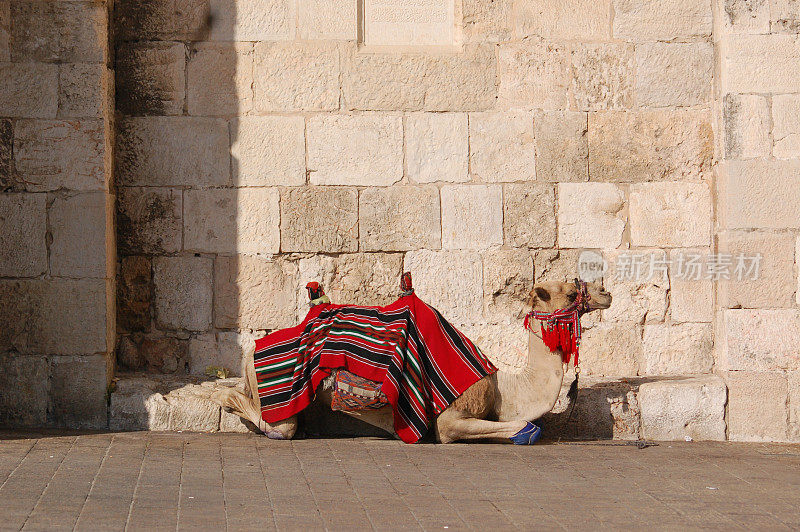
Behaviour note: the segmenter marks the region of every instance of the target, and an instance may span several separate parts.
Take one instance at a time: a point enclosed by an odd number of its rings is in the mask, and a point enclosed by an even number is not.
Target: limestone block
[[[0,106],[3,110],[3,116],[16,117],[54,118],[57,112],[58,100],[58,65],[37,63],[0,63],[0,79],[4,80],[0,90]]]
[[[533,114],[526,112],[514,113],[472,113],[469,118],[470,170],[474,180],[485,182],[501,182],[534,180],[536,176],[534,130]]]
[[[795,92],[797,75],[800,70],[800,40],[791,35],[771,34],[773,35],[734,35],[729,37],[720,62],[722,71],[721,86],[723,92],[738,93],[770,93]]]
[[[600,323],[583,332],[581,340],[581,370],[587,375],[618,376],[634,376],[638,375],[643,364],[642,329],[640,324],[632,322]]]
[[[140,430],[163,431],[169,430],[170,405],[166,402],[162,394],[155,390],[155,383],[146,378],[138,377],[121,379],[117,382],[115,391],[111,394],[109,406],[109,429],[118,431],[123,430]]]
[[[611,0],[591,0],[565,1],[543,3],[537,2],[520,2],[517,9],[515,25],[517,36],[521,38],[530,37],[540,37],[544,39],[559,40],[609,40],[611,36]]]
[[[339,109],[339,57],[337,47],[320,43],[291,43],[259,42],[255,47],[254,93],[256,109],[261,112],[316,111],[332,111]]]
[[[119,183],[125,185],[163,186],[167,185],[216,186],[230,184],[229,136],[227,122],[221,119],[190,117],[143,117],[124,119],[120,121],[117,137],[116,167]]]
[[[613,26],[613,37],[637,41],[670,40],[675,38],[704,37],[712,34],[712,12],[710,4],[703,0],[613,0],[614,15]]]
[[[10,13],[10,2],[7,1],[0,3],[0,62],[10,62],[10,50],[9,46],[10,40],[10,26],[11,22]]]
[[[636,98],[639,106],[658,107],[701,105],[710,101],[713,69],[713,46],[708,42],[685,43],[667,43],[655,42],[636,45]]]
[[[189,385],[172,391],[164,397],[170,408],[169,429],[173,431],[215,432],[219,430],[220,406],[211,401],[210,397],[213,390],[197,385]]]
[[[407,115],[405,127],[406,143],[406,163],[409,178],[418,183],[428,183],[440,181],[453,182],[468,181],[468,126],[467,115],[463,113],[413,113]]]
[[[636,246],[654,246],[675,247],[704,246],[710,244],[712,210],[710,192],[706,184],[673,182],[661,183],[638,183],[630,186],[630,203],[631,243]]]
[[[182,230],[183,197],[180,189],[145,187],[118,187],[117,192],[117,236],[119,243],[119,253],[124,254],[160,254],[177,252],[181,250]]]
[[[225,409],[221,409],[220,418],[220,423],[219,432],[226,433],[246,433],[255,432],[256,429],[254,425],[235,414],[227,412]]]
[[[664,321],[668,305],[669,282],[666,275],[658,272],[657,266],[666,260],[666,253],[657,250],[646,252],[631,252],[627,250],[604,252],[604,258],[608,264],[609,270],[605,277],[605,288],[612,294],[613,302],[610,308],[603,311],[603,321],[633,321],[639,323],[659,323]],[[647,261],[647,266],[638,271],[632,266],[642,260]],[[653,261],[653,275],[649,275],[650,269],[649,260]]]
[[[252,89],[254,56],[252,43],[196,43],[192,48],[187,67],[187,108],[190,115],[201,116],[231,116],[248,114],[253,108],[253,94]]]
[[[155,257],[153,261],[156,320],[161,327],[172,329],[186,329],[194,331],[205,331],[211,326],[212,306],[212,259],[203,257],[183,256],[174,257]]]
[[[788,403],[789,411],[789,420],[788,435],[790,441],[797,442],[800,440],[800,372],[794,371],[787,374],[789,399]]]
[[[442,247],[449,249],[483,249],[503,243],[503,215],[502,190],[499,185],[448,185],[441,188],[442,226]]]
[[[110,113],[111,103],[114,99],[113,90],[114,85],[112,72],[104,64],[94,64],[79,63],[59,65],[59,101],[58,118],[70,118],[89,117],[98,118],[106,116]]]
[[[4,391],[0,396],[0,425],[7,427],[18,427],[27,426],[40,427],[46,424],[47,420],[48,390],[48,380],[49,366],[48,362],[44,357],[34,356],[21,356],[16,354],[4,353],[0,355],[0,384]]]
[[[0,277],[35,277],[47,272],[47,252],[45,240],[47,228],[46,199],[45,194],[0,194],[0,249],[6,250],[0,255]]]
[[[724,310],[725,344],[722,348],[727,356],[728,368],[732,370],[763,371],[772,371],[800,369],[800,311],[789,309],[765,309],[761,310],[739,309]]]
[[[238,118],[232,122],[232,137],[231,154],[233,162],[233,179],[239,186],[302,185],[306,184],[305,151],[305,124],[302,116],[252,116]]]
[[[578,268],[577,266],[580,250],[558,249],[544,249],[535,251],[534,262],[535,282],[550,281],[560,281],[571,280],[578,276]]]
[[[682,440],[687,436],[695,440],[725,440],[725,414],[726,392],[725,383],[717,376],[708,376],[643,383],[639,388],[638,399],[641,410],[642,437],[651,440]]]
[[[448,321],[462,324],[482,321],[482,267],[480,255],[476,252],[464,251],[439,251],[419,250],[406,253],[403,269],[412,273],[416,294],[427,303],[438,309]]]
[[[72,428],[106,429],[108,421],[107,416],[106,389],[111,376],[105,355],[91,355],[89,356],[68,356],[51,358],[52,366],[50,381],[48,415],[50,421],[56,425]]]
[[[11,18],[13,22],[11,36],[11,56],[13,62],[71,62],[102,63],[107,60],[108,26],[108,15],[107,8],[103,3],[85,2],[60,2],[35,1],[11,4]]]
[[[6,191],[11,192],[18,188],[14,180],[13,169],[13,140],[14,136],[12,122],[9,120],[0,120],[0,186]]]
[[[591,180],[604,181],[627,182],[680,179],[693,180],[705,178],[710,172],[713,153],[711,118],[709,112],[702,110],[665,110],[659,111],[607,112],[591,113],[589,119],[589,174]]]
[[[503,206],[503,225],[506,244],[515,247],[523,247],[534,248],[554,246],[556,237],[555,200],[553,185],[536,183],[522,183],[504,185]]]
[[[414,187],[410,186],[394,186],[386,188],[369,188],[362,191],[359,200],[359,228],[361,251],[400,251],[423,248],[430,249],[441,249],[441,220],[439,192],[435,186]]]
[[[281,250],[285,252],[337,252],[358,251],[358,192],[351,188],[304,187],[282,189],[280,203],[280,215]]]
[[[457,329],[461,332],[483,352],[499,370],[517,373],[527,364],[528,342],[529,332],[522,327],[522,321],[514,319],[510,316],[503,316],[500,323],[481,323],[457,325]]]
[[[222,367],[228,370],[231,376],[241,376],[242,363],[244,354],[249,351],[251,355],[255,348],[255,336],[246,332],[233,332],[227,331],[223,332],[203,334],[190,339],[188,349],[190,366],[189,370],[191,374],[205,375],[206,369],[210,366]],[[292,307],[289,316],[294,318],[294,311]]]
[[[577,46],[574,50],[572,56],[573,75],[571,83],[572,92],[579,110],[625,109],[633,107],[635,77],[634,72],[635,59],[633,46],[626,43],[604,43],[600,44],[585,44]]]
[[[185,77],[186,63],[186,46],[182,43],[147,42],[123,44],[116,49],[116,108],[124,114],[133,115],[182,115],[184,105],[186,81]]]
[[[217,257],[215,262],[214,317],[215,327],[223,329],[277,329],[293,326],[296,306],[295,293],[298,284],[296,264],[281,260],[270,260],[260,257],[244,255],[238,255],[234,257]]]
[[[770,32],[770,0],[725,0],[722,15],[725,30],[729,33],[742,33],[765,34]]]
[[[463,38],[468,42],[499,42],[509,40],[513,33],[512,22],[513,0],[466,0],[462,2],[463,24]]]
[[[213,27],[219,32],[227,28],[232,30],[230,19],[224,20],[216,16],[212,17],[207,0],[149,0],[145,2],[138,0],[118,0],[114,6],[114,22],[115,38],[120,41],[155,40],[190,41],[205,40]]]
[[[534,122],[536,153],[536,178],[540,181],[562,182],[567,181],[588,181],[588,122],[586,113],[562,111],[544,111],[537,113]]]
[[[140,356],[146,365],[148,371],[152,373],[173,374],[177,372],[183,374],[189,366],[188,358],[188,342],[172,337],[153,336],[143,337],[138,347]]]
[[[795,160],[764,160],[730,161],[723,164],[720,173],[718,198],[720,225],[728,229],[747,228],[800,228],[800,196],[786,192],[800,188],[800,161]]]
[[[704,373],[710,373],[714,362],[712,352],[713,343],[712,338],[712,329],[710,323],[685,323],[681,324],[648,324],[644,325],[643,344],[643,356],[642,375],[674,375]]]
[[[110,155],[106,150],[105,128],[102,120],[89,119],[69,120],[18,120],[15,125],[14,151],[16,168],[30,190],[46,191],[64,188],[75,190],[106,190],[109,173],[107,167],[107,159]]]
[[[792,290],[786,288],[795,285],[795,275],[794,270],[796,239],[793,235],[747,232],[723,232],[718,235],[719,243],[718,250],[720,254],[730,255],[729,276],[721,278],[718,285],[719,301],[724,308],[793,307],[795,299]]]
[[[616,248],[620,245],[625,223],[622,211],[625,201],[623,191],[613,184],[603,183],[559,183],[558,188],[558,243],[560,247]]]
[[[402,118],[398,115],[389,115],[377,113],[365,113],[354,115],[320,115],[310,118],[307,125],[308,167],[311,184],[334,185],[387,186],[399,181],[403,174],[403,137]]]
[[[298,3],[298,38],[305,40],[328,39],[347,40],[356,40],[358,17],[356,0],[310,0]]]
[[[488,320],[499,322],[507,321],[519,325],[518,321],[520,317],[530,310],[528,303],[529,297],[533,284],[534,265],[532,251],[525,249],[496,249],[488,251],[483,254],[483,280],[484,314]]]
[[[800,95],[774,95],[772,102],[772,108],[774,145],[773,154],[779,158],[785,158],[800,157]]]
[[[398,253],[357,253],[334,256],[315,255],[299,260],[299,282],[297,286],[298,319],[304,318],[309,309],[306,283],[314,281],[319,282],[333,303],[340,304],[375,305],[386,305],[396,300],[400,293],[400,279],[403,263],[403,255]],[[416,287],[416,277],[414,283]]]
[[[781,373],[746,371],[728,371],[725,377],[728,388],[728,439],[732,441],[786,441],[788,417],[787,406],[787,380],[785,375]]]
[[[670,279],[669,306],[672,322],[711,322],[713,318],[713,284],[711,280],[704,279],[702,269],[699,270],[699,280],[687,264],[696,256],[704,257],[710,254],[709,248],[701,248],[697,249],[676,249],[670,251],[670,266],[669,271]]]
[[[499,46],[498,59],[499,74],[498,108],[509,109],[523,108],[562,109],[567,108],[567,96],[572,77],[571,51],[566,45],[544,42],[527,41],[523,43],[503,44]]]
[[[137,344],[136,344],[131,336],[120,336],[118,340],[116,351],[116,363],[118,368],[133,370],[141,369],[145,366],[145,362]]]
[[[150,326],[153,289],[152,284],[152,269],[151,260],[146,257],[132,256],[134,257],[123,257],[120,262],[120,272],[117,278],[117,325],[121,330],[134,331],[148,330]]]
[[[212,21],[210,40],[227,41],[269,41],[292,40],[295,35],[296,5],[293,0],[251,0],[246,2],[234,3],[227,0],[210,0],[209,4]]]
[[[49,223],[52,240],[50,247],[50,272],[52,276],[114,278],[113,258],[115,253],[114,226],[114,197],[102,191],[65,197],[56,197],[49,209]]]
[[[276,188],[243,188],[234,189],[187,190],[184,196],[184,249],[202,252],[258,254],[278,253],[280,245],[279,220],[279,194]]]
[[[765,157],[769,156],[771,150],[770,129],[770,110],[766,97],[758,95],[746,95],[726,94],[723,100],[724,146],[726,157],[731,158],[742,158]],[[780,96],[775,96],[773,102],[777,100]],[[779,120],[776,114],[775,122]]]
[[[796,34],[800,31],[800,6],[792,0],[770,0],[770,10],[772,25],[772,32],[782,32]],[[767,31],[762,32],[767,34]]]

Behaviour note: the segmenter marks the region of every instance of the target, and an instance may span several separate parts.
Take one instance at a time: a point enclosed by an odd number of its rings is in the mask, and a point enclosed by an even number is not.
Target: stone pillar
[[[113,371],[115,257],[112,182],[113,91],[108,49],[109,8],[105,1],[47,2],[0,0],[0,250],[0,426],[60,426],[98,428],[107,427],[106,389]]]

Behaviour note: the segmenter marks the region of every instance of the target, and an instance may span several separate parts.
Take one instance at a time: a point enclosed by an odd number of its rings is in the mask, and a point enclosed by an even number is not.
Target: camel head
[[[532,309],[539,312],[551,313],[560,309],[565,308],[574,303],[578,295],[579,288],[575,282],[548,281],[535,284],[530,293],[528,302]],[[588,308],[587,312],[607,308],[611,305],[612,297],[599,282],[588,282],[586,287],[589,298]]]

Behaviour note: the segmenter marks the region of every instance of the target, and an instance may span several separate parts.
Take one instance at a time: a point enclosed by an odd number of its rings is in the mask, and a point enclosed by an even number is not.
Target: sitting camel
[[[477,381],[443,411],[433,422],[435,440],[441,443],[475,440],[522,443],[530,443],[538,439],[539,430],[532,422],[551,410],[557,401],[564,376],[564,363],[569,361],[560,348],[551,352],[538,328],[530,326],[527,363],[522,372],[511,373],[500,370]],[[558,311],[579,308],[581,313],[610,307],[612,296],[596,283],[577,283],[551,281],[536,284],[530,294],[529,303],[532,309],[529,317],[544,319]],[[298,424],[296,415],[279,422],[269,424],[262,420],[252,349],[243,359],[244,393],[232,388],[217,392],[213,399],[239,416],[250,421],[271,439],[291,439],[295,434]],[[369,409],[345,413],[390,433],[394,433],[393,411],[390,405],[374,410]],[[315,398],[329,408],[332,400],[332,377],[328,377],[319,387]]]

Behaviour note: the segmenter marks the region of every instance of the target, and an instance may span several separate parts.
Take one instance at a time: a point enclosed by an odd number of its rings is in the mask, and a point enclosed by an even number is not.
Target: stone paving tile
[[[249,434],[8,432],[0,430],[0,530],[395,530],[538,529],[744,529],[792,530],[800,528],[800,445],[709,443],[666,443],[645,449],[602,442],[570,445],[542,444],[531,447],[488,445],[405,445],[396,441],[364,438],[275,441]]]

